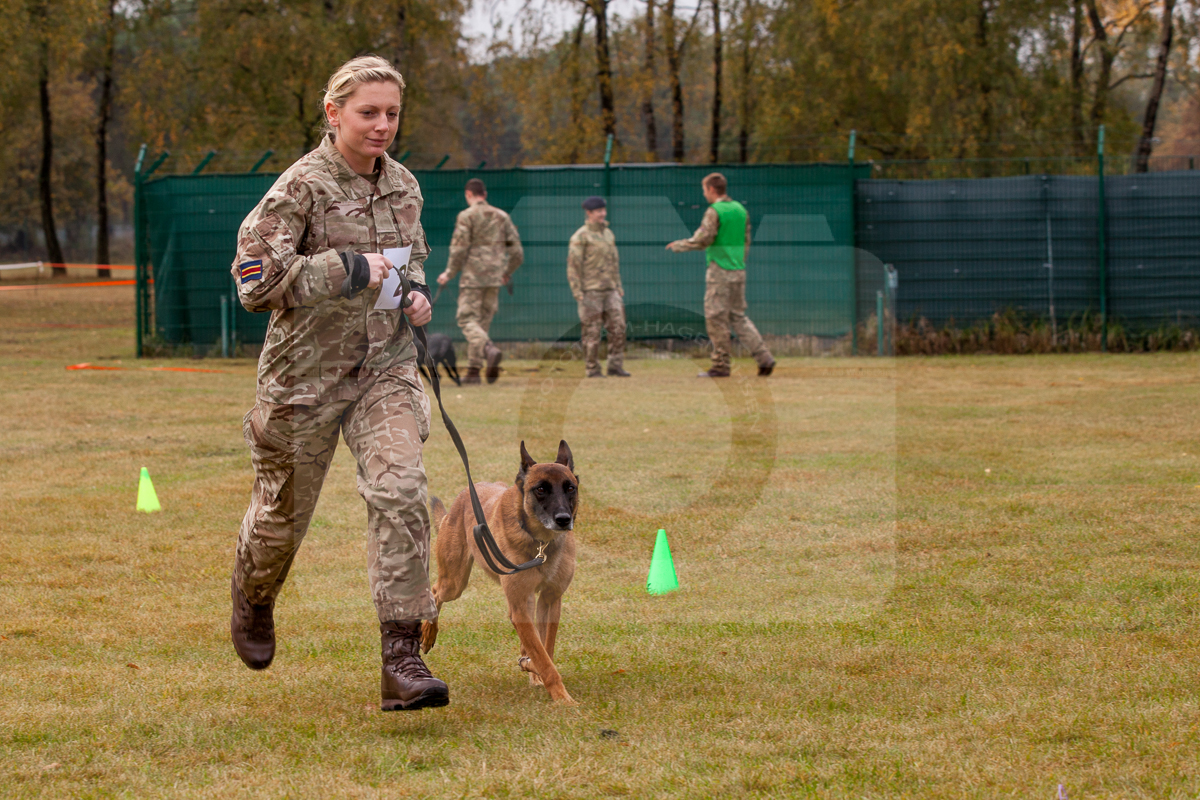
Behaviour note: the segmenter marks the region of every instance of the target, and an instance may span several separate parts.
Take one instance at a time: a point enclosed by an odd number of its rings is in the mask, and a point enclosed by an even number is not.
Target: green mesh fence
[[[1190,327],[1200,324],[1200,172],[1180,172],[1105,177],[1105,208],[1102,216],[1097,177],[1053,176],[917,181],[875,180],[857,182],[857,245],[883,262],[893,264],[899,277],[897,316],[905,321],[923,317],[938,326],[953,321],[967,325],[1009,308],[1045,319],[1053,309],[1058,322],[1101,310],[1101,269],[1106,270],[1108,317],[1136,331],[1173,323]],[[1099,254],[1102,239],[1106,249],[1103,266]]]
[[[749,267],[748,299],[752,317],[764,334],[842,337],[876,314],[881,290],[893,319],[969,324],[1008,309],[1063,322],[1100,311],[1103,272],[1108,316],[1132,330],[1200,324],[1200,171],[1107,176],[1102,214],[1097,177],[1036,175],[1001,178],[909,181],[858,179],[868,168],[837,165],[720,166],[730,181],[732,195],[747,205],[754,231]],[[706,208],[698,184],[712,166],[624,166],[527,168],[479,172],[429,171],[417,173],[426,200],[423,220],[432,249],[426,272],[430,282],[442,271],[466,179],[479,173],[488,183],[490,202],[510,212],[522,235],[527,261],[514,277],[512,296],[504,294],[491,333],[496,340],[550,340],[578,337],[578,320],[565,275],[567,240],[582,222],[581,201],[594,193],[609,198],[609,217],[620,248],[631,338],[701,336],[705,262],[702,253],[672,254],[663,249],[666,242],[692,233]],[[226,338],[251,345],[263,341],[268,315],[241,310],[229,272],[238,225],[275,179],[270,175],[165,176],[142,184],[139,191],[140,333],[171,345],[187,343],[206,351]],[[455,281],[442,292],[430,328],[457,338]],[[885,280],[885,263],[894,266],[898,288]]]
[[[425,268],[430,282],[444,269],[455,218],[464,207],[463,188],[469,176],[485,179],[491,203],[510,212],[521,234],[526,260],[513,279],[513,295],[504,294],[490,333],[495,340],[549,340],[578,337],[577,310],[566,279],[567,242],[583,221],[582,200],[591,194],[608,197],[610,222],[618,241],[631,338],[690,337],[703,333],[704,254],[672,254],[663,248],[668,241],[689,236],[699,224],[706,205],[700,190],[701,177],[717,168],[729,179],[731,196],[747,205],[754,231],[749,267],[748,300],[753,319],[764,334],[844,336],[853,329],[860,311],[856,292],[864,269],[854,261],[853,177],[867,174],[867,168],[838,165],[756,165],[752,166],[618,165],[610,167],[527,168],[478,172],[426,171],[416,173],[426,200],[422,218],[432,251]],[[272,184],[274,175],[167,176],[141,184],[138,235],[143,243],[143,274],[153,276],[152,293],[139,320],[145,333],[167,344],[189,343],[204,350],[219,344],[223,334],[249,345],[263,341],[268,314],[249,314],[238,306],[230,272],[239,223]],[[461,339],[454,321],[457,280],[443,290],[429,328]],[[222,297],[229,311],[222,318]]]

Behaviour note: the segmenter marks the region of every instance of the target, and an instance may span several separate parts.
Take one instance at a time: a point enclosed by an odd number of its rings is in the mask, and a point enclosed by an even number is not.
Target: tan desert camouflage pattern
[[[712,367],[728,372],[731,364],[731,331],[737,335],[739,341],[750,350],[759,367],[773,363],[773,358],[756,327],[745,313],[747,305],[745,297],[746,270],[726,270],[712,262],[707,269],[704,308],[707,332],[712,344]]]
[[[700,226],[690,238],[672,242],[669,246],[672,251],[679,253],[706,249],[712,244],[716,237],[719,227],[719,217],[715,209],[711,205],[704,213]],[[744,255],[748,258],[751,241],[751,222],[747,214]],[[720,198],[715,202],[728,202],[732,199],[725,195]]]
[[[416,357],[411,332],[399,310],[374,310],[380,290],[371,288],[348,300],[339,295],[346,275],[339,252],[379,253],[386,248],[413,245],[406,273],[410,280],[425,284],[424,265],[429,249],[420,220],[423,200],[417,181],[410,172],[385,154],[377,185],[354,173],[327,135],[320,146],[287,169],[241,225],[232,273],[245,309],[272,313],[258,369],[258,399],[274,403],[318,404],[359,398],[373,381],[395,363]],[[239,266],[255,260],[262,260],[262,278],[242,284]]]
[[[260,399],[244,419],[243,432],[251,451],[255,477],[251,501],[241,527],[236,550],[235,573],[250,603],[262,604],[278,595],[306,532],[341,433],[358,465],[357,486],[368,507],[368,578],[380,621],[436,618],[437,612],[428,579],[430,524],[427,509],[427,487],[421,452],[429,431],[430,408],[413,360],[407,360],[376,379],[361,398],[317,405],[277,404]]]
[[[567,275],[572,293],[577,301],[582,301],[582,292],[616,290],[623,294],[619,265],[619,256],[614,236],[606,221],[584,223],[570,238],[568,254]]]
[[[483,368],[485,361],[484,356],[486,344],[490,341],[488,332],[493,318],[498,308],[499,294],[499,287],[459,287],[456,321],[468,343],[468,367]]]
[[[446,273],[451,279],[461,271],[459,288],[482,288],[499,287],[522,265],[524,254],[517,229],[506,212],[480,200],[458,214],[450,245]]]
[[[585,356],[587,373],[596,373],[601,369],[598,360],[602,326],[608,333],[608,347],[607,366],[610,371],[622,369],[626,335],[626,322],[623,299],[617,289],[584,291],[578,302],[578,310],[581,323],[581,343]]]

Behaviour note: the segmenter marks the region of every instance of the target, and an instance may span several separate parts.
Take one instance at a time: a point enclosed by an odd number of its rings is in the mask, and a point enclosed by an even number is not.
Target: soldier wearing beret
[[[700,227],[691,238],[670,242],[665,248],[674,252],[705,250],[707,266],[704,308],[707,332],[712,344],[711,365],[709,370],[699,373],[699,377],[727,378],[731,371],[731,330],[736,334],[740,342],[749,348],[757,363],[759,376],[769,376],[775,365],[775,361],[754,324],[745,313],[746,258],[750,248],[750,223],[746,208],[728,196],[726,179],[721,173],[711,173],[702,180],[703,195],[711,205],[705,212]]]
[[[502,352],[489,338],[490,324],[498,308],[500,286],[510,284],[512,274],[523,262],[523,250],[517,229],[506,212],[487,203],[487,191],[482,179],[471,179],[466,183],[465,196],[468,208],[459,213],[451,242],[446,270],[436,279],[442,287],[461,271],[456,320],[468,343],[468,371],[462,382],[466,384],[480,384],[480,370],[486,365],[487,383],[493,383],[498,377]]]
[[[585,356],[587,377],[603,377],[598,358],[602,327],[608,331],[607,375],[611,376],[630,377],[623,367],[626,324],[618,254],[614,236],[606,219],[607,212],[605,199],[591,196],[582,203],[587,221],[572,236],[569,243],[567,273],[572,294],[576,298],[581,325],[581,341]]]
[[[385,153],[395,137],[404,81],[387,61],[370,55],[347,62],[330,79],[323,101],[329,130],[319,146],[287,169],[241,224],[232,272],[245,309],[272,314],[258,366],[257,401],[242,423],[254,470],[252,495],[238,536],[232,580],[231,635],[236,652],[250,669],[266,669],[276,652],[273,607],[305,536],[340,435],[357,462],[357,489],[367,504],[367,573],[381,633],[381,706],[384,711],[443,706],[449,702],[447,684],[433,677],[418,654],[420,621],[438,615],[428,578],[430,527],[422,449],[429,432],[430,408],[416,366],[412,327],[428,323],[431,313],[423,266],[429,250],[420,220],[423,198],[415,176]],[[414,289],[411,306],[400,308],[397,296],[381,297],[381,286],[394,269],[406,276]],[[412,247],[406,265],[382,255],[388,249]]]

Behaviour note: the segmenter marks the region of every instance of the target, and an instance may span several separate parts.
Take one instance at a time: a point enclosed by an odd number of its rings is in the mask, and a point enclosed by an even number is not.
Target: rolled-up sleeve
[[[256,312],[313,305],[339,294],[347,275],[345,266],[337,251],[324,249],[309,255],[301,255],[297,243],[302,241],[312,212],[311,204],[286,192],[271,191],[249,215],[239,230],[237,252],[232,271],[242,305],[249,311]]]

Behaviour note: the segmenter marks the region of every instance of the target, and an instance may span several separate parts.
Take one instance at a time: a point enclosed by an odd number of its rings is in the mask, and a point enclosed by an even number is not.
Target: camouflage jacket
[[[580,227],[570,238],[568,254],[567,275],[572,293],[578,301],[584,291],[623,290],[619,268],[619,258],[614,235],[606,222],[593,223],[589,222]]]
[[[413,245],[406,274],[410,280],[425,284],[424,263],[430,251],[420,221],[423,199],[417,181],[410,172],[385,154],[376,186],[353,171],[327,135],[320,145],[288,168],[241,224],[232,271],[242,305],[251,312],[272,312],[258,367],[258,398],[278,404],[315,404],[358,398],[370,383],[397,370],[399,363],[415,357],[412,335],[399,310],[374,310],[380,289],[368,289],[348,299],[339,295],[347,274],[339,252],[380,253],[385,249]]]
[[[506,212],[484,202],[475,203],[458,214],[450,246],[446,274],[450,279],[461,271],[460,288],[498,287],[522,265],[524,254],[517,229]]]
[[[719,227],[719,218],[715,209],[711,205],[704,213],[700,226],[690,238],[673,241],[669,246],[673,252],[686,252],[706,249],[712,244],[717,235]],[[748,257],[751,241],[751,224],[748,214],[747,218],[745,242],[745,256]],[[726,195],[719,198],[716,202],[727,201],[731,199]]]

